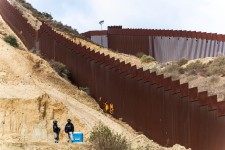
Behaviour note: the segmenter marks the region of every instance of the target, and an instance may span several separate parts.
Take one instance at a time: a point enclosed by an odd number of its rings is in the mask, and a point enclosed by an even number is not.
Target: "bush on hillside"
[[[89,96],[90,92],[90,91],[88,87],[79,87],[79,90],[86,92]]]
[[[126,150],[130,149],[130,145],[125,138],[118,134],[116,134],[110,130],[107,126],[104,126],[104,125],[100,123],[100,124],[94,127],[91,133],[89,141],[93,144],[94,148],[98,150]]]
[[[54,70],[62,77],[67,78],[65,79],[70,79],[71,75],[70,71],[67,69],[66,65],[63,64],[63,63],[52,60],[50,60],[49,63]]]
[[[44,12],[35,12],[34,17],[35,15],[38,19],[43,20],[49,19],[52,20],[53,18],[51,14]]]
[[[185,70],[189,72],[194,71],[196,71],[194,72],[202,70],[205,66],[201,61],[197,60],[198,61],[192,62],[186,66]]]
[[[17,48],[19,46],[17,40],[14,36],[10,35],[9,35],[5,37],[4,36],[4,41],[8,43],[12,46]]]
[[[178,65],[181,66],[185,65],[188,61],[187,59],[183,58],[178,61],[177,62]]]
[[[225,58],[224,56],[220,56],[222,57],[219,57],[213,60],[212,62],[208,63],[208,66],[207,71],[208,75],[224,75],[225,73]]]
[[[139,58],[140,58],[144,55],[146,55],[146,54],[142,52],[139,52],[135,55]]]
[[[42,15],[47,18],[49,19],[53,19],[52,15],[46,12],[42,12]]]
[[[151,62],[155,60],[152,56],[148,55],[145,55],[145,54],[140,58],[142,63],[147,63]]]
[[[163,69],[163,73],[174,73],[179,71],[180,67],[178,64],[174,63],[173,63],[170,65],[166,66],[164,70]]]

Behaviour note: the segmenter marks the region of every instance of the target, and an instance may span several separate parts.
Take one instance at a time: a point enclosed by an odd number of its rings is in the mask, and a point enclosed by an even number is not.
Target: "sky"
[[[64,24],[69,25],[78,30],[79,33],[81,33],[92,30],[100,30],[101,28],[99,21],[104,20],[103,29],[107,29],[107,26],[116,25],[121,25],[125,28],[136,28],[159,29],[188,30],[195,31],[210,32],[214,33],[225,34],[225,0],[26,0],[34,7],[40,11],[50,13],[56,21],[60,21]]]

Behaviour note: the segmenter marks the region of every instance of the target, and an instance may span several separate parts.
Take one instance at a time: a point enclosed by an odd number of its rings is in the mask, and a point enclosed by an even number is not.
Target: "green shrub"
[[[140,58],[144,55],[146,55],[146,54],[142,52],[139,52],[135,55],[139,58]]]
[[[180,67],[178,64],[174,63],[173,63],[170,65],[166,66],[164,70],[162,71],[165,73],[173,73],[178,71]]]
[[[90,91],[88,87],[79,87],[79,90],[86,92],[89,96],[90,92]]]
[[[222,57],[219,57],[215,59],[211,62],[208,64],[207,73],[210,75],[215,75],[217,74],[222,75],[220,74],[224,75],[225,73],[225,58],[224,56],[220,56]]]
[[[185,70],[189,72],[195,70],[193,71],[198,71],[203,69],[205,66],[203,63],[198,60],[196,61],[191,63],[186,66]]]
[[[178,71],[180,74],[184,74],[185,73],[185,69],[181,67],[178,69]]]
[[[71,75],[71,73],[70,72],[64,64],[53,60],[50,60],[49,63],[54,70],[62,77],[67,78],[65,79],[70,79]]]
[[[140,58],[142,63],[147,63],[151,62],[155,60],[152,56],[148,55],[145,55],[145,54]]]
[[[130,145],[125,138],[118,134],[116,134],[110,130],[107,126],[104,126],[104,125],[100,123],[100,124],[94,127],[91,133],[89,141],[91,142],[96,150],[126,150],[130,149]]]
[[[53,18],[51,14],[44,12],[42,12],[42,15],[47,18],[52,20]]]
[[[39,18],[44,19],[51,19],[52,21],[53,18],[51,14],[44,12],[36,12],[33,14]]]
[[[10,35],[5,37],[4,36],[4,41],[8,43],[12,46],[17,48],[19,46],[17,40],[14,36]]]
[[[189,61],[187,59],[183,58],[178,61],[177,62],[178,65],[180,66],[184,65]]]

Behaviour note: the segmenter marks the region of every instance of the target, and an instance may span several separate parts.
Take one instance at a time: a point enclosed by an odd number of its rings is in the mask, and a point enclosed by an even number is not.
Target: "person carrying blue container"
[[[53,127],[54,137],[55,143],[58,143],[59,139],[59,135],[60,129],[57,124],[57,122],[55,119],[53,122]]]
[[[72,135],[74,131],[74,126],[71,122],[71,119],[69,119],[68,118],[67,123],[65,127],[65,131],[68,135],[68,142],[71,142],[72,140]]]

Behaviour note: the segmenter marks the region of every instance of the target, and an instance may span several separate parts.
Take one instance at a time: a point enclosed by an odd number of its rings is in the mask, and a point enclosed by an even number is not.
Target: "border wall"
[[[122,26],[109,26],[108,30],[102,31],[90,31],[83,34],[85,36],[91,39],[95,43],[111,49],[116,50],[122,53],[130,54],[135,55],[139,52],[142,52],[149,55],[153,56],[156,60],[160,62],[164,62],[178,60],[184,58],[191,60],[192,59],[208,57],[214,57],[220,55],[225,55],[225,35],[218,34],[214,33],[210,33],[191,31],[164,30],[159,30],[137,29],[123,29]]]
[[[38,38],[32,40],[39,40],[40,48],[43,55],[49,59],[54,59],[63,63],[68,67],[72,74],[72,80],[77,86],[84,87],[89,87],[91,96],[93,96],[102,108],[109,104],[108,112],[112,114],[116,118],[121,118],[136,130],[143,133],[148,137],[161,145],[169,147],[177,143],[194,150],[225,150],[225,102],[217,102],[217,96],[208,96],[207,91],[199,93],[197,88],[189,88],[188,83],[182,84],[178,81],[172,81],[171,78],[164,78],[163,75],[158,75],[154,72],[150,73],[149,70],[137,69],[137,67],[115,59],[100,53],[92,51],[89,49],[76,44],[56,32],[44,23],[38,32]],[[0,0],[0,12],[3,15],[9,11],[12,16],[14,16],[14,12],[13,8],[9,8],[3,9],[2,3],[7,3],[7,0]],[[11,22],[16,17],[4,17],[7,22]],[[17,29],[17,25],[8,24],[15,27],[14,31],[23,29],[27,32],[23,27]],[[28,36],[24,36],[25,43],[30,40]]]
[[[36,36],[36,32],[27,21],[24,17],[23,18],[19,11],[14,8],[10,3],[5,0],[1,0],[0,3],[1,7],[0,8],[0,12],[2,17],[5,21],[17,35],[25,45],[28,49],[30,49],[35,48]]]

